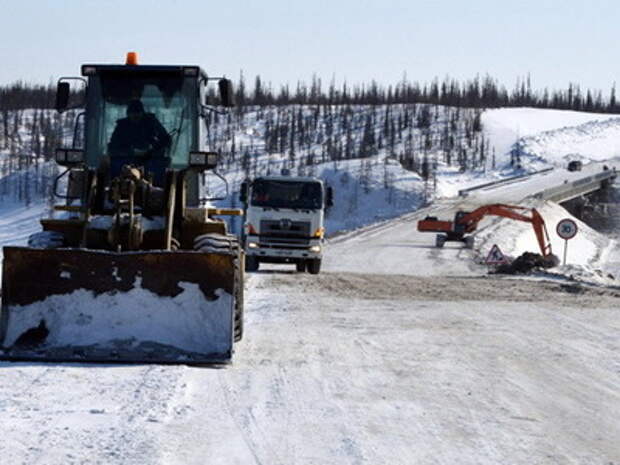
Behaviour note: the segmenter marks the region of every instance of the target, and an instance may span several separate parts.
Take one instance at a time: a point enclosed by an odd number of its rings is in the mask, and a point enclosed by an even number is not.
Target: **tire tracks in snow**
[[[75,464],[100,464],[121,463],[130,465],[161,463],[161,457],[167,446],[166,441],[161,441],[162,432],[171,413],[170,407],[180,395],[183,367],[156,366],[94,365],[65,365],[47,367],[18,395],[13,394],[10,404],[14,410],[12,414],[4,409],[0,409],[0,419],[4,424],[15,425],[7,430],[8,451],[0,450],[7,463],[40,464],[58,463]],[[33,438],[22,440],[24,431],[32,431]],[[13,386],[10,391],[17,392]]]
[[[120,427],[116,430],[112,430],[110,435],[102,442],[102,449],[107,450],[111,459],[119,460],[124,464],[133,464],[158,463],[166,445],[161,443],[161,431],[169,420],[170,416],[177,413],[172,408],[181,390],[184,367],[174,367],[151,365],[142,369],[138,375],[131,378],[131,384],[121,384],[118,394],[124,397],[123,403],[117,410]]]
[[[262,462],[259,457],[258,444],[254,437],[250,423],[257,427],[256,419],[253,414],[251,406],[247,408],[240,414],[242,421],[239,421],[238,414],[233,408],[229,394],[230,388],[223,380],[221,375],[217,377],[226,410],[237,429],[243,441],[249,450],[257,465],[267,465]],[[283,463],[279,460],[277,460],[278,465]],[[269,463],[273,463],[271,458]]]

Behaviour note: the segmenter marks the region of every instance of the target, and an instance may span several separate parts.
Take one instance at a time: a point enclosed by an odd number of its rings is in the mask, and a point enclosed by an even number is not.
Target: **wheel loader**
[[[56,162],[65,169],[54,182],[54,194],[61,199],[48,218],[41,219],[42,230],[30,237],[27,247],[4,247],[0,325],[0,355],[1,359],[64,362],[178,363],[195,364],[227,363],[232,359],[233,345],[243,335],[243,285],[244,255],[236,237],[227,233],[223,215],[240,215],[242,211],[213,208],[205,194],[209,179],[226,180],[217,173],[218,153],[207,151],[207,114],[233,105],[232,83],[224,78],[211,78],[199,66],[139,65],[135,55],[129,54],[125,65],[83,64],[80,78],[60,78],[55,106],[60,113],[76,106],[71,101],[83,95],[82,112],[77,116],[73,147],[56,149]],[[207,101],[207,84],[217,80],[220,101]],[[71,88],[72,80],[83,81],[84,93]]]

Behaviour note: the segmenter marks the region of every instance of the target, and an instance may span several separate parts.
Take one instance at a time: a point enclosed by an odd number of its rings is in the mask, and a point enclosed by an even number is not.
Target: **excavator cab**
[[[66,169],[56,180],[54,191],[61,200],[50,217],[41,220],[42,230],[30,237],[28,247],[5,247],[2,282],[2,309],[0,315],[0,358],[12,360],[181,363],[196,364],[230,362],[235,341],[241,340],[243,328],[243,254],[236,237],[226,233],[226,223],[216,215],[241,214],[238,210],[221,211],[209,206],[202,180],[205,172],[217,173],[218,153],[208,151],[206,139],[207,85],[212,79],[218,80],[221,106],[232,106],[232,85],[224,78],[210,78],[197,66],[140,66],[131,55],[125,65],[82,65],[82,81],[86,83],[84,109],[77,118],[73,147],[56,150],[56,162]],[[60,112],[71,108],[69,83],[65,77],[59,83],[56,106]],[[83,117],[83,132],[77,129]]]

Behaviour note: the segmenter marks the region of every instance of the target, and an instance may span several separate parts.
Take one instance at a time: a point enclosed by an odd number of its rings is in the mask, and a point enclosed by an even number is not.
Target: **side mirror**
[[[228,79],[222,78],[218,82],[221,104],[225,107],[235,107],[234,97],[234,93],[233,88],[232,81]]]
[[[246,203],[247,202],[248,190],[248,185],[245,181],[241,183],[240,190],[239,199],[242,203]]]
[[[56,100],[55,105],[56,110],[61,113],[67,109],[69,101],[70,93],[70,84],[67,82],[59,82],[57,86]]]
[[[327,187],[326,192],[326,207],[328,207],[328,208],[333,206],[333,191],[332,187]]]
[[[189,167],[192,168],[203,171],[204,170],[211,170],[217,167],[219,155],[217,152],[190,152],[189,157]]]
[[[73,167],[84,163],[84,150],[79,149],[75,149],[57,148],[55,154],[55,158],[57,163],[62,166],[69,167]]]

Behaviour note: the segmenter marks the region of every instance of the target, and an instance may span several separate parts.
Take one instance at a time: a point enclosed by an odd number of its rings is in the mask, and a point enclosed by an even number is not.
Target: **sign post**
[[[556,227],[556,231],[559,237],[565,240],[564,254],[563,265],[566,265],[567,251],[567,246],[568,240],[573,238],[577,233],[578,229],[575,221],[569,218],[560,220]]]

